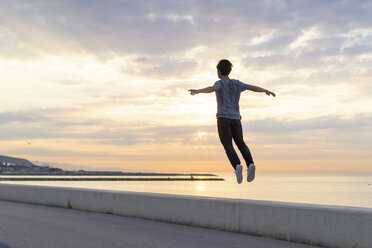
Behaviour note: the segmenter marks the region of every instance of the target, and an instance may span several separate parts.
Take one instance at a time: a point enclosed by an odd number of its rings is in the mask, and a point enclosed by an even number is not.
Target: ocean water
[[[256,178],[253,182],[249,183],[245,181],[240,185],[236,183],[235,175],[231,172],[227,173],[214,173],[226,180],[224,181],[24,181],[20,182],[4,181],[0,183],[6,183],[30,185],[41,185],[67,187],[85,188],[124,191],[145,192],[201,196],[231,198],[262,200],[316,204],[350,206],[372,208],[372,174],[329,174],[299,173],[295,174],[273,173],[257,173]]]

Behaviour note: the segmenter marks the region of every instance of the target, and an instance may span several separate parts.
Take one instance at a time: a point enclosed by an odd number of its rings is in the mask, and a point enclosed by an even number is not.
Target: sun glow
[[[204,183],[205,182],[200,181],[199,182],[198,181],[196,186],[195,184],[195,189],[197,192],[201,192],[206,190],[207,188]]]
[[[200,139],[201,138],[207,134],[206,132],[198,132],[197,135]]]

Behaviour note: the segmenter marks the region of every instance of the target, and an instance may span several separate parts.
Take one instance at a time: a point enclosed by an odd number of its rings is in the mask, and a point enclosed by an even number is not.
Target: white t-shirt
[[[241,81],[233,79],[230,80],[226,79],[222,79],[215,82],[214,86],[218,89],[215,91],[217,103],[217,112],[216,116],[230,119],[241,119],[239,108],[240,93],[245,90],[250,88],[249,84],[242,83]]]

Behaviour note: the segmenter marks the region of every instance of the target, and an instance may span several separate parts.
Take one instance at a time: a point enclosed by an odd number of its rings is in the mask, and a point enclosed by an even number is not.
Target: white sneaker
[[[243,176],[242,173],[243,169],[242,165],[239,164],[236,166],[235,173],[237,179],[237,183],[240,184],[241,184],[242,180],[243,180]]]
[[[248,167],[247,174],[247,180],[248,182],[252,182],[254,180],[255,176],[255,166],[252,162]]]

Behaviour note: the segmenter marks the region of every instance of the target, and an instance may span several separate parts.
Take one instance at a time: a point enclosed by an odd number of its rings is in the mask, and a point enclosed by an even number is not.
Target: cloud
[[[255,121],[247,122],[242,122],[248,132],[267,132],[272,133],[293,132],[311,130],[317,130],[322,129],[326,130],[339,129],[343,129],[347,128],[358,129],[362,127],[370,127],[372,124],[372,116],[368,115],[357,115],[348,119],[338,116],[316,117],[318,118],[300,120],[286,121],[281,121],[277,119],[267,119]]]
[[[187,77],[191,74],[196,71],[197,67],[197,62],[190,59],[170,58],[167,56],[153,56],[149,57],[144,56],[133,59],[130,64],[126,64],[122,66],[122,73],[126,74],[135,75],[138,77],[143,77],[157,79],[177,78],[178,79]]]
[[[101,118],[91,119],[81,118],[74,116],[67,116],[60,118],[50,112],[46,115],[39,112],[1,113],[0,136],[1,141],[9,143],[1,149],[7,154],[20,154],[33,156],[52,157],[68,157],[72,159],[91,158],[122,160],[175,160],[204,159],[209,160],[226,159],[218,137],[216,125],[162,125],[151,123],[119,122]],[[256,159],[284,159],[288,160],[299,159],[351,159],[372,159],[370,152],[372,145],[372,115],[356,115],[348,117],[340,116],[332,116],[298,120],[265,119],[254,121],[242,122],[245,140],[252,151]],[[26,143],[20,144],[22,140],[33,140],[34,144],[31,148]],[[206,132],[206,136],[198,137],[198,132]],[[167,149],[172,150],[172,154],[167,155]],[[72,141],[74,145],[62,145]],[[31,115],[40,118],[30,118]]]
[[[44,119],[44,117],[39,113],[34,113],[19,111],[21,112],[4,112],[0,113],[0,125],[2,124],[6,124],[15,122],[19,122],[23,123],[32,122],[36,120]]]
[[[2,140],[15,139],[86,139],[97,140],[98,143],[122,145],[130,145],[150,143],[179,143],[190,144],[196,141],[197,133],[202,131],[208,134],[205,139],[200,139],[196,142],[200,144],[219,144],[217,129],[215,125],[196,125],[192,126],[186,125],[171,126],[165,125],[156,125],[149,123],[144,123],[136,124],[129,122],[115,122],[108,119],[97,118],[93,119],[80,118],[76,117],[59,118],[52,114],[44,114],[40,111],[33,112],[16,112],[0,113],[1,125],[7,128],[2,128],[0,132],[0,136]],[[298,136],[311,138],[310,133],[318,130],[328,132],[327,136],[340,133],[339,138],[345,133],[352,137],[359,132],[361,137],[367,133],[372,125],[372,115],[355,115],[351,117],[335,116],[320,117],[309,119],[287,121],[278,119],[267,119],[252,121],[246,121],[242,122],[243,129],[246,134],[254,134],[258,136],[281,137],[275,141],[280,144],[282,137],[285,144],[285,136],[294,137]]]
[[[371,4],[367,1],[310,1],[288,2],[275,0],[260,2],[249,2],[241,0],[229,1],[205,1],[197,2],[188,0],[177,3],[170,1],[153,1],[141,2],[108,0],[104,2],[98,1],[74,1],[70,0],[61,2],[40,1],[5,0],[0,13],[0,32],[1,40],[0,56],[22,59],[39,58],[43,56],[94,56],[104,63],[122,57],[126,62],[119,70],[126,75],[138,77],[163,79],[186,78],[205,69],[211,62],[215,63],[222,57],[232,57],[243,66],[252,70],[280,70],[290,72],[297,70],[310,70],[314,74],[323,75],[326,81],[327,73],[340,71],[348,72],[347,77],[351,77],[352,65],[360,62],[360,56],[371,53],[372,47],[369,41],[372,37]],[[61,81],[66,84],[81,84],[80,80]],[[190,52],[197,48],[204,48],[197,54]],[[338,78],[344,79],[344,74]]]
[[[176,3],[169,1],[136,2],[130,1],[92,1],[88,3],[84,1],[65,1],[61,2],[39,1],[27,2],[29,1],[6,1],[3,5],[0,22],[11,37],[17,33],[19,45],[28,43],[30,46],[22,50],[33,48],[35,52],[52,53],[58,50],[60,45],[65,49],[83,50],[101,56],[107,56],[129,54],[161,54],[187,50],[199,45],[220,47],[230,41],[239,43],[256,38],[258,35],[275,30],[275,35],[265,44],[275,50],[283,48],[297,37],[301,36],[302,31],[315,26],[324,33],[346,33],[357,28],[368,28],[372,24],[369,16],[371,7],[368,1],[305,1],[297,2],[269,1],[261,2],[231,1],[227,2],[204,1],[196,3],[192,0]],[[53,40],[52,44],[40,43],[44,39]]]
[[[138,3],[130,1],[109,1],[105,2],[95,1],[86,2],[82,1],[51,2],[47,1],[36,1],[32,3],[25,1],[8,1],[7,8],[2,11],[1,23],[10,30],[19,34],[19,48],[26,42],[30,46],[25,49],[32,49],[36,52],[49,53],[58,53],[58,49],[72,49],[76,52],[86,51],[101,57],[131,53],[150,53],[161,54],[167,51],[176,51],[192,45],[193,41],[188,33],[191,23],[183,18],[169,18],[173,11],[169,9],[169,13],[162,13],[162,9],[155,4],[149,2],[145,3]],[[158,12],[155,19],[148,16],[157,8]],[[43,40],[54,41],[47,45]],[[55,46],[50,44],[57,43]]]

